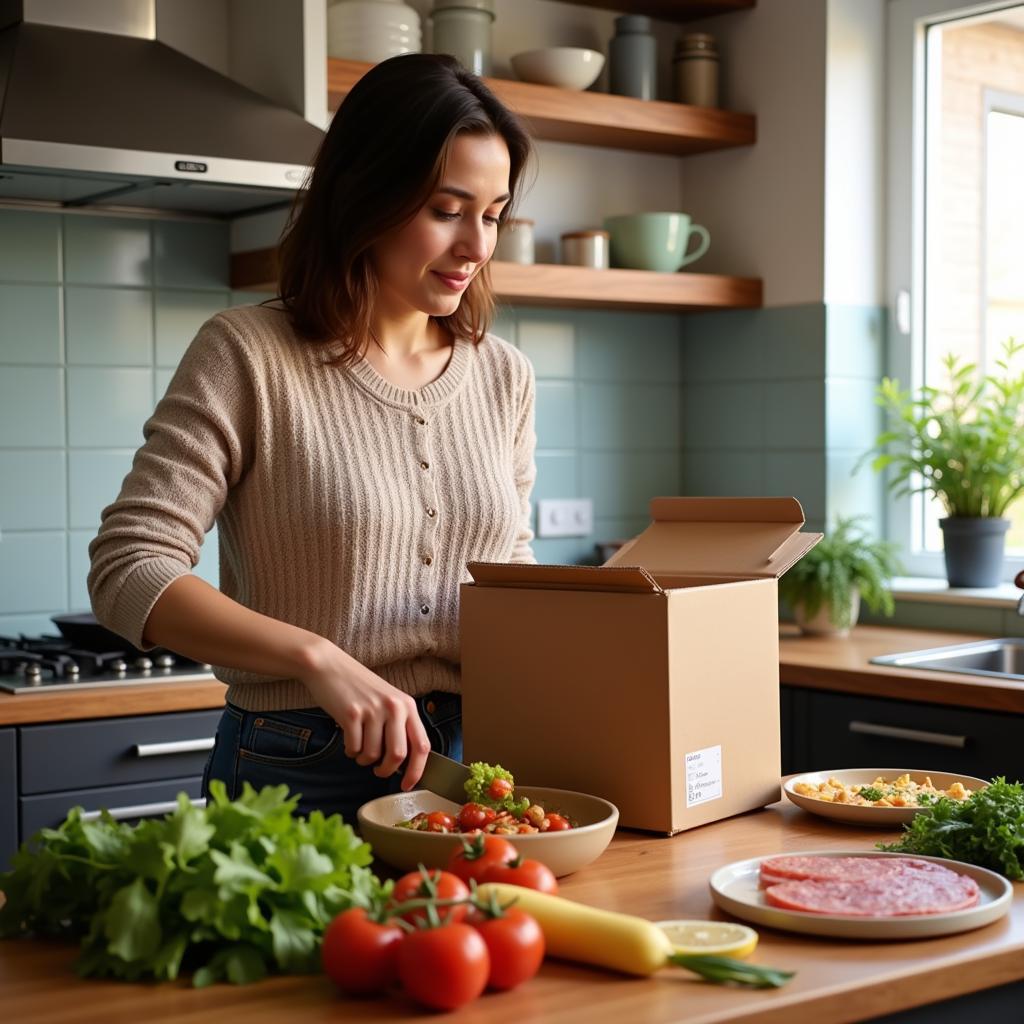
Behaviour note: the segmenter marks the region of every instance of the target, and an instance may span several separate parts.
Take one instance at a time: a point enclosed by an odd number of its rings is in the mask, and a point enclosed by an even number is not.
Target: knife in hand
[[[469,769],[463,764],[431,750],[428,754],[424,770],[417,786],[420,789],[425,789],[460,805],[466,803],[468,798],[465,789],[465,783],[470,777]]]

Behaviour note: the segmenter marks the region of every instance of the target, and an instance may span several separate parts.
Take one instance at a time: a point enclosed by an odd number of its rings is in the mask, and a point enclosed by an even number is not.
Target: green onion
[[[673,954],[670,958],[670,962],[693,972],[710,982],[718,984],[730,983],[747,987],[762,988],[778,988],[783,986],[795,973],[750,964],[738,959],[720,956],[688,954]]]

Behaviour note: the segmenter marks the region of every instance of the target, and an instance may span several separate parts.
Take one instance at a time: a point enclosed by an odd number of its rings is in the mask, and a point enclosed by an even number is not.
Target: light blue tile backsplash
[[[687,315],[503,307],[493,329],[528,355],[537,373],[538,476],[532,499],[590,497],[596,521],[590,537],[534,540],[536,555],[544,562],[595,562],[596,543],[631,537],[648,525],[648,500],[656,495],[797,495],[812,528],[821,529],[838,514],[864,514],[881,529],[881,484],[870,472],[854,473],[852,467],[878,428],[872,392],[884,366],[885,314],[876,308],[809,306]],[[0,634],[45,631],[52,613],[87,608],[88,549],[104,506],[114,499],[142,437],[142,427],[200,324],[217,310],[263,298],[230,290],[228,228],[218,223],[0,211],[0,593]],[[1024,620],[995,610],[967,624],[956,611],[949,626],[1024,634]],[[942,605],[903,605],[907,624],[944,625]],[[208,536],[197,572],[216,585],[216,532]]]
[[[583,538],[536,538],[533,547],[539,561],[558,564],[597,563],[596,543],[630,538],[648,525],[648,501],[653,496],[680,493],[680,441],[682,436],[679,317],[665,314],[633,314],[555,309],[503,308],[493,327],[494,333],[515,344],[530,358],[537,377],[537,478],[532,497],[533,503],[547,499],[583,497],[593,500],[594,532]]]
[[[70,366],[151,367],[153,360],[153,301],[150,289],[139,289],[69,286],[65,288],[66,342],[66,360]]]
[[[88,545],[96,534],[102,509],[115,498],[142,437],[142,427],[200,324],[217,310],[261,298],[229,291],[229,232],[226,224],[0,210],[0,635],[53,631],[49,615],[87,608]],[[197,574],[217,583],[217,540],[215,530],[207,537]]]
[[[4,356],[6,362],[36,365],[59,365],[62,361],[61,288],[57,285],[0,284],[0,319],[5,337]],[[4,213],[0,212],[0,231],[2,231]]]
[[[62,216],[54,214],[7,210],[0,210],[0,282],[9,283],[39,282],[56,283],[62,281]]]

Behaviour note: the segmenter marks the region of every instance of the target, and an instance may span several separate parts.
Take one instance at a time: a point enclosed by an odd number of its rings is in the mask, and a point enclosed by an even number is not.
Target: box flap
[[[822,538],[822,534],[800,533],[805,517],[796,498],[707,498],[665,497],[652,499],[650,509],[653,522],[644,532],[625,545],[606,562],[605,566],[640,565],[654,575],[664,574],[719,575],[737,577],[779,577]]]
[[[559,589],[637,593],[663,593],[663,590],[645,569],[634,566],[605,567],[570,565],[544,565],[521,563],[469,562],[467,568],[476,585],[488,587],[502,587],[552,590]]]

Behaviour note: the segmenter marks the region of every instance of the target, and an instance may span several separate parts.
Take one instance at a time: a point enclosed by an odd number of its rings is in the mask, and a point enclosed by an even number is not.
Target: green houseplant
[[[996,361],[997,373],[981,374],[977,365],[950,354],[943,358],[948,381],[943,388],[922,386],[917,397],[901,389],[898,380],[884,378],[875,400],[887,410],[889,426],[863,458],[874,456],[872,466],[877,472],[889,468],[894,471],[886,483],[898,496],[929,493],[940,501],[947,515],[941,520],[947,576],[950,586],[993,586],[999,582],[1008,521],[1004,514],[1024,489],[1024,370],[1018,372],[1014,365],[1024,346],[1011,338],[1004,344],[1002,357]]]
[[[779,594],[793,610],[797,622],[804,632],[845,635],[856,620],[861,599],[873,611],[892,615],[893,599],[888,587],[890,578],[902,571],[894,543],[870,538],[859,524],[861,517],[838,517],[833,529],[779,580]]]

